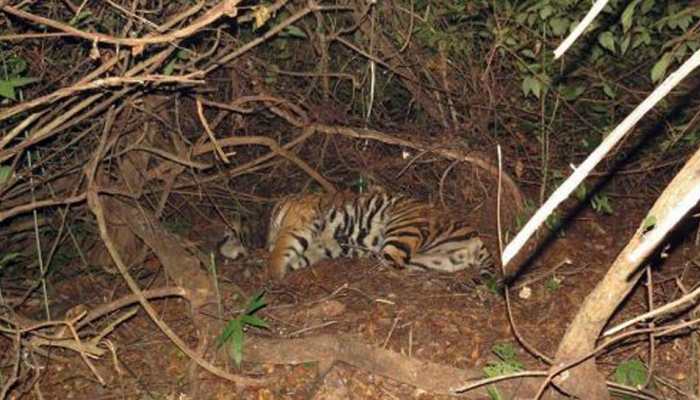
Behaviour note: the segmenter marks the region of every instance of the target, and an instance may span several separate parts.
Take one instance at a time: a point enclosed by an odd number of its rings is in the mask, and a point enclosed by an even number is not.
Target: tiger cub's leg
[[[313,234],[305,230],[292,230],[290,229],[281,231],[272,245],[271,256],[269,264],[270,273],[274,279],[282,279],[290,269],[294,270],[306,267],[312,264],[315,260],[309,259],[308,251]]]
[[[308,230],[287,230],[280,233],[272,247],[271,256],[269,264],[272,277],[276,279],[282,279],[291,270],[295,270],[308,267],[324,259],[335,258],[341,253],[341,247],[334,241],[323,240],[323,235],[310,229]]]

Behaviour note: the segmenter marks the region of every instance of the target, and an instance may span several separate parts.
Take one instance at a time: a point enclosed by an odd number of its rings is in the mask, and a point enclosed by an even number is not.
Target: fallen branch
[[[82,202],[86,200],[86,193],[82,193],[82,194],[65,198],[63,199],[34,201],[30,203],[19,205],[10,209],[0,211],[0,222],[20,214],[42,208],[60,205],[72,204]]]
[[[665,236],[673,225],[664,222],[669,219],[676,220],[680,200],[693,193],[700,184],[700,150],[698,150],[675,177],[657,200],[629,242],[614,261],[606,275],[586,298],[573,321],[569,326],[559,346],[555,360],[555,366],[566,364],[593,350],[601,332],[619,305],[632,290],[644,270],[638,267],[648,256],[651,249],[647,248],[642,257],[631,258],[646,241],[645,236],[651,230],[660,230],[661,237]],[[602,399],[609,398],[603,377],[597,370],[593,359],[589,359],[570,371],[566,376],[561,375],[553,381],[564,390],[579,397],[595,396]],[[651,220],[656,221],[652,225],[647,226]]]
[[[671,312],[684,304],[694,302],[699,295],[700,297],[700,288],[697,288],[690,293],[684,295],[680,298],[676,300],[638,316],[607,330],[603,334],[603,336],[608,336],[616,333],[639,322],[653,318],[659,315]]]
[[[11,6],[3,6],[3,11],[34,23],[47,26],[66,33],[72,36],[88,40],[99,43],[107,43],[132,47],[132,54],[137,55],[144,51],[144,45],[166,43],[191,36],[220,18],[225,15],[231,17],[235,17],[238,12],[237,5],[241,0],[224,0],[203,15],[190,23],[184,28],[167,34],[157,35],[151,35],[141,38],[120,38],[105,34],[93,32],[85,32],[75,28],[73,26],[44,17],[32,14]]]
[[[97,182],[97,170],[107,149],[107,139],[109,131],[105,130],[91,160],[85,168],[85,173],[87,180],[87,201],[89,209],[95,216],[100,236],[114,263],[130,289],[153,322],[171,341],[176,347],[205,370],[214,375],[232,382],[242,387],[258,387],[264,384],[267,380],[250,378],[243,376],[231,374],[210,363],[199,354],[190,348],[159,316],[129,272],[121,255],[111,237],[105,217],[105,202],[109,200],[112,204],[111,211],[120,204],[117,200],[100,194]],[[157,237],[163,231],[155,228],[159,226],[143,209],[134,216],[129,216],[125,211],[115,214],[133,223],[141,223],[137,227],[147,224],[147,229],[150,235],[146,237],[141,237],[158,255],[164,265],[172,265],[174,257],[180,257],[179,261],[183,263],[182,268],[186,268],[192,273],[188,276],[184,275],[179,280],[198,278],[189,257],[182,257],[180,246],[172,246],[171,241],[155,240],[147,240],[153,237]],[[205,275],[203,279],[196,279],[192,282],[187,282],[187,287],[192,287],[191,298],[191,305],[196,309],[202,305],[201,301],[206,299],[208,280]],[[172,251],[162,251],[164,246],[174,247]],[[164,259],[163,254],[171,256]]]
[[[127,85],[144,85],[147,81],[156,84],[170,83],[201,84],[205,81],[193,78],[201,76],[201,73],[197,72],[185,76],[171,76],[155,74],[127,77],[113,77],[99,78],[88,82],[80,83],[67,87],[59,89],[47,95],[39,97],[3,110],[0,114],[0,121],[4,120],[10,117],[37,107],[44,104],[51,103],[57,100],[75,95],[81,92]],[[2,141],[3,147],[9,142],[9,139],[3,137]]]
[[[238,136],[219,139],[215,141],[223,148],[230,146],[253,145],[262,145],[268,147],[272,152],[285,158],[296,165],[314,179],[329,193],[334,193],[336,190],[335,186],[327,180],[318,172],[304,161],[291,152],[271,138],[262,136]],[[193,151],[194,154],[201,154],[213,151],[217,146],[213,143],[208,143],[197,147]]]
[[[402,383],[408,384],[431,393],[451,395],[455,395],[455,390],[464,386],[465,382],[482,378],[483,372],[476,370],[465,370],[421,360],[384,349],[368,345],[349,337],[321,335],[302,339],[278,340],[255,338],[246,343],[244,358],[248,361],[260,363],[285,364],[301,364],[311,362],[317,362],[329,366],[338,361],[346,363],[370,373],[383,376]],[[515,399],[531,399],[541,378],[528,378],[522,377],[497,385],[504,398]],[[461,396],[465,398],[479,399],[490,398],[485,388],[481,387]]]

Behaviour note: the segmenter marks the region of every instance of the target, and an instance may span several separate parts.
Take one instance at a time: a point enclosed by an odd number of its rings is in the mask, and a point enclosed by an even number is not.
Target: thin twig
[[[59,205],[64,205],[77,203],[85,201],[87,197],[85,192],[78,195],[56,200],[42,200],[20,205],[7,210],[0,211],[0,222],[4,221],[4,220],[26,212],[41,208]]]
[[[693,291],[683,296],[676,300],[638,316],[617,325],[605,331],[602,336],[610,336],[638,322],[646,320],[671,311],[684,304],[689,303],[694,301],[696,297],[700,296],[700,286]]]
[[[222,148],[212,132],[208,122],[204,115],[202,103],[199,99],[196,99],[196,107],[198,116],[203,127],[210,140],[216,151],[216,153],[223,162],[230,165],[230,161],[226,155],[223,151]]]
[[[135,55],[139,54],[144,50],[144,46],[151,44],[168,43],[191,36],[217,20],[223,16],[228,16],[232,17],[236,16],[238,11],[237,5],[241,0],[223,0],[199,18],[187,24],[185,28],[167,34],[157,35],[151,35],[141,38],[120,38],[105,34],[90,32],[85,32],[75,28],[70,25],[47,18],[33,14],[11,6],[5,6],[1,9],[6,12],[20,18],[53,28],[79,38],[85,39],[97,43],[107,43],[132,47],[132,51]]]

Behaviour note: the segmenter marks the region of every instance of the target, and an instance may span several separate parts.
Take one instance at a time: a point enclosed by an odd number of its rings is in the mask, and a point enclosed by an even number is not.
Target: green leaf
[[[539,15],[541,19],[545,20],[554,13],[554,9],[551,5],[547,5],[545,6],[539,10]]]
[[[497,388],[493,386],[489,386],[488,388],[487,386],[487,392],[489,395],[490,400],[503,400],[503,396],[500,393]]]
[[[603,194],[596,194],[591,200],[591,204],[596,212],[600,214],[611,214],[614,212],[610,203],[610,199],[607,195]]]
[[[0,81],[0,96],[6,98],[13,100],[16,100],[15,88],[9,81],[1,80]]]
[[[234,326],[231,337],[230,341],[231,345],[231,352],[235,363],[238,367],[241,364],[243,355],[244,335],[241,322],[237,319],[230,321]]]
[[[15,87],[21,87],[26,86],[32,83],[39,81],[39,79],[37,78],[21,77],[19,78],[15,78],[7,80],[11,84]]]
[[[603,194],[596,194],[591,200],[591,204],[594,210],[600,214],[613,214],[614,212],[612,207],[610,204],[608,195]]]
[[[632,18],[634,15],[635,9],[640,0],[635,0],[630,2],[623,12],[621,17],[621,21],[623,29],[623,33],[627,33],[632,25]]]
[[[612,99],[616,98],[616,94],[614,90],[611,86],[606,83],[603,83],[603,91],[605,94],[607,96]]]
[[[532,93],[535,97],[539,98],[542,90],[542,86],[539,80],[532,76],[528,76],[524,78],[522,85],[522,90],[525,97]]]
[[[299,39],[306,39],[308,38],[305,32],[299,28],[293,25],[289,25],[280,33],[280,37],[287,37]]]
[[[232,336],[234,331],[236,328],[237,324],[240,325],[240,321],[238,319],[234,319],[229,321],[220,335],[216,339],[217,346],[219,347],[228,342]]]
[[[263,290],[258,293],[251,298],[246,308],[245,315],[249,315],[254,313],[266,305],[264,298],[265,291]]]
[[[537,16],[537,15],[533,13],[534,14],[529,14],[528,18],[527,19],[527,25],[529,26],[533,26],[536,20]]]
[[[496,356],[500,358],[501,361],[491,362],[483,368],[484,374],[488,377],[495,377],[522,371],[524,368],[523,364],[517,360],[517,353],[514,347],[511,343],[502,343],[492,346],[492,350]],[[491,399],[494,400],[502,400],[503,398],[499,392],[494,386],[489,386],[487,390]]]
[[[501,360],[506,361],[511,361],[516,360],[517,352],[515,348],[512,343],[500,343],[492,346],[492,352],[498,356]]]
[[[576,198],[580,201],[581,201],[585,200],[588,194],[588,188],[585,182],[584,182],[578,186],[575,190],[574,194]]]
[[[624,361],[619,364],[614,373],[616,383],[618,383],[635,387],[643,385],[646,380],[647,370],[645,365],[638,359]]]
[[[625,35],[620,45],[620,53],[624,55],[627,51],[629,48],[631,41],[631,35],[627,34],[629,35]]]
[[[653,7],[655,3],[655,0],[645,0],[642,2],[641,9],[641,14],[644,15],[648,13]]]
[[[562,85],[560,89],[560,93],[563,98],[569,101],[572,101],[579,97],[585,90],[585,87],[581,86],[576,86]]]
[[[639,33],[634,34],[634,36],[631,47],[632,49],[636,49],[638,47],[643,44],[647,45],[651,44],[651,36],[648,30],[647,29],[643,29],[638,32]]]
[[[557,36],[561,36],[566,34],[572,22],[568,18],[562,17],[554,17],[549,22],[550,26],[552,29],[552,33]]]
[[[646,233],[653,229],[656,225],[657,221],[655,216],[651,215],[647,217],[646,217],[642,224],[642,229],[643,233]]]
[[[28,78],[13,78],[5,80],[0,80],[0,96],[14,100],[16,100],[16,96],[15,89],[19,87],[25,86],[34,82],[36,82],[40,79],[34,78]]]
[[[598,40],[601,46],[606,49],[614,53],[615,51],[615,42],[613,33],[611,31],[607,31],[602,33],[598,36]]]
[[[684,32],[687,31],[692,22],[692,17],[689,15],[679,15],[676,17],[668,20],[668,26],[672,29],[679,29]]]
[[[0,185],[2,185],[8,181],[12,175],[13,173],[12,168],[9,166],[0,166]]]
[[[269,326],[267,322],[256,316],[250,315],[243,315],[240,319],[243,324],[249,325],[260,328],[268,328]]]
[[[550,292],[554,292],[561,288],[562,279],[557,277],[558,276],[552,276],[547,280],[545,284],[545,288]]]
[[[520,53],[525,57],[532,59],[537,59],[537,58],[534,52],[530,49],[523,49]]]
[[[673,53],[667,51],[661,58],[653,67],[651,71],[651,80],[655,83],[661,80],[666,74],[666,72],[672,60]]]
[[[177,61],[176,59],[173,59],[169,61],[163,69],[163,74],[167,76],[169,76],[173,74]]]

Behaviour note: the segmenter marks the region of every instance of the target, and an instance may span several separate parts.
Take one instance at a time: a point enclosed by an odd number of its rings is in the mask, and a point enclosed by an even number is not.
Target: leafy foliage
[[[523,364],[517,359],[517,353],[514,346],[510,343],[501,343],[493,346],[492,351],[499,359],[499,361],[489,363],[489,364],[482,369],[487,377],[494,377],[506,375],[522,371],[524,368]],[[504,398],[495,387],[489,387],[487,390],[491,399],[494,400],[500,400]]]
[[[614,213],[613,209],[610,204],[610,200],[608,196],[602,193],[596,193],[591,200],[591,205],[594,210],[599,214],[607,214],[609,215]]]
[[[620,363],[616,368],[614,374],[614,381],[618,383],[634,387],[640,387],[645,384],[647,377],[647,367],[638,359],[632,359]],[[632,399],[632,396],[624,396],[625,399]]]
[[[6,183],[11,177],[13,172],[11,166],[0,166],[0,185],[2,185]]]
[[[545,284],[545,288],[550,292],[554,292],[558,290],[561,287],[562,283],[562,279],[554,275],[548,279],[547,280]]]
[[[16,90],[39,80],[35,78],[30,78],[25,76],[27,69],[27,63],[24,59],[14,56],[7,57],[7,55],[2,55],[4,71],[0,80],[0,97],[2,97],[13,100],[17,100]]]
[[[559,212],[555,211],[549,215],[545,221],[545,226],[553,232],[557,232],[560,236],[564,236],[563,223],[562,217]]]
[[[243,357],[244,333],[246,326],[251,326],[259,328],[268,328],[267,322],[253,314],[267,305],[264,299],[264,290],[251,298],[242,314],[234,319],[230,320],[222,332],[217,338],[217,345],[220,346],[226,344],[230,344],[233,358],[237,366],[240,366]]]

